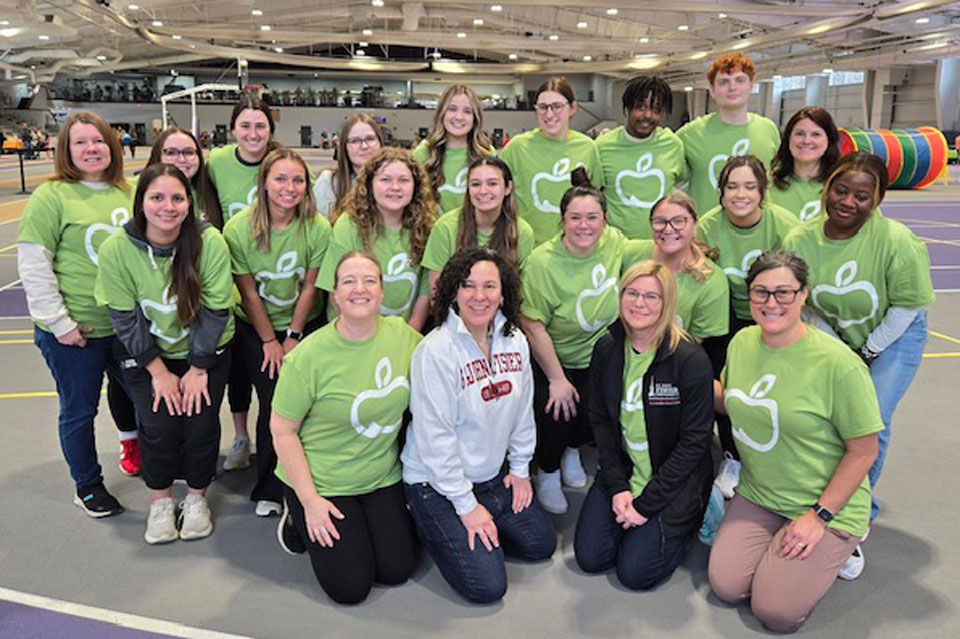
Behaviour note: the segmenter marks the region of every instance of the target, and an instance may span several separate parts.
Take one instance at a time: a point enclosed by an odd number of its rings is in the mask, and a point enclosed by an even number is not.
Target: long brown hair
[[[434,114],[433,128],[425,140],[429,155],[424,165],[435,194],[445,182],[443,167],[446,150],[446,131],[444,125],[444,116],[453,98],[460,94],[468,97],[473,114],[473,125],[467,135],[467,163],[470,164],[479,158],[493,153],[493,146],[489,137],[483,129],[483,116],[481,103],[474,91],[469,86],[462,84],[455,84],[448,87],[441,96]]]
[[[819,171],[815,179],[823,183],[829,175],[841,152],[838,130],[830,113],[826,110],[818,106],[809,106],[801,109],[794,114],[786,124],[777,154],[772,161],[771,171],[776,187],[780,189],[786,189],[789,185],[789,181],[794,178],[794,159],[789,147],[792,132],[798,123],[804,119],[808,119],[824,131],[827,139],[827,147],[819,162]]]
[[[476,247],[478,243],[478,232],[475,209],[469,196],[469,177],[477,167],[488,166],[498,170],[503,178],[505,188],[514,184],[512,174],[507,164],[502,160],[494,156],[483,156],[471,162],[468,169],[468,192],[461,211],[459,226],[456,239],[456,251]],[[488,247],[503,257],[515,268],[519,267],[517,215],[512,191],[503,198],[500,213],[494,225],[494,229]]]
[[[106,121],[98,115],[90,112],[82,111],[69,116],[58,134],[54,160],[54,168],[55,174],[53,180],[69,182],[79,182],[83,180],[83,175],[79,168],[74,165],[70,153],[70,132],[73,126],[79,123],[95,126],[111,152],[110,163],[103,175],[103,181],[126,192],[130,190],[129,184],[124,176],[123,163],[123,151],[117,136]]]
[[[332,185],[335,198],[335,202],[329,213],[330,215],[339,214],[341,206],[354,181],[356,174],[347,150],[347,140],[351,129],[358,123],[366,124],[371,127],[379,142],[382,149],[384,145],[384,137],[380,127],[373,117],[365,113],[353,113],[347,117],[340,129],[337,151],[337,164],[334,170]]]
[[[223,229],[223,216],[217,193],[209,177],[201,146],[192,132],[175,126],[171,126],[162,131],[154,142],[147,166],[162,162],[162,150],[166,141],[171,135],[179,133],[190,138],[195,148],[199,162],[197,172],[189,179],[199,201],[193,203],[195,207],[199,206],[205,218],[218,229]]]
[[[410,259],[413,264],[419,264],[435,219],[435,204],[432,190],[423,168],[409,151],[390,147],[383,148],[364,165],[357,177],[356,184],[348,194],[342,209],[350,218],[356,227],[366,251],[372,253],[372,245],[376,237],[383,233],[384,225],[374,197],[373,182],[376,175],[382,168],[393,162],[400,162],[408,168],[413,176],[414,188],[411,201],[404,209],[401,219],[402,228],[410,234]],[[337,221],[332,214],[331,223]]]
[[[711,250],[701,239],[693,238],[690,248],[693,259],[683,264],[682,271],[690,273],[698,283],[703,283],[713,274],[714,270],[707,261],[711,254]],[[672,204],[686,210],[692,217],[695,224],[698,219],[695,202],[691,197],[682,191],[676,189],[669,194],[657,201],[651,209],[650,214],[651,220],[659,207],[666,204]]]
[[[282,160],[289,160],[295,162],[303,169],[306,186],[304,196],[296,208],[294,215],[299,227],[299,232],[305,233],[307,224],[312,221],[316,213],[316,206],[310,183],[309,169],[301,156],[292,150],[279,148],[270,152],[264,159],[261,165],[257,180],[256,198],[250,209],[250,223],[252,236],[258,249],[262,252],[270,252],[270,236],[271,226],[270,222],[269,201],[266,184],[269,173],[273,165]]]
[[[236,126],[236,121],[244,110],[249,109],[259,111],[263,113],[268,123],[271,137],[266,147],[264,155],[282,145],[272,139],[275,132],[275,122],[268,104],[260,98],[253,95],[245,95],[235,104],[232,110],[229,125],[231,133]]]
[[[189,202],[189,212],[183,221],[174,248],[170,275],[169,294],[177,298],[177,314],[180,321],[184,326],[189,325],[196,316],[200,308],[201,286],[199,263],[203,245],[200,227],[200,222],[196,219],[189,181],[176,166],[156,163],[147,167],[141,174],[134,197],[132,222],[139,233],[146,238],[147,221],[143,208],[143,204],[147,189],[158,177],[167,176],[177,179],[182,185]]]

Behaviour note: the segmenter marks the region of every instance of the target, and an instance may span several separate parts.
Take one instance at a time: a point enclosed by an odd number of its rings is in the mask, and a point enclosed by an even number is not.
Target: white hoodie
[[[478,503],[473,493],[473,484],[493,479],[499,473],[505,458],[509,456],[509,473],[525,479],[536,442],[533,402],[532,364],[527,341],[519,327],[507,338],[501,332],[506,319],[499,310],[494,320],[490,343],[491,357],[489,363],[459,316],[451,309],[444,324],[430,332],[415,349],[411,365],[411,411],[413,417],[401,457],[404,482],[411,484],[426,482],[451,501],[458,515],[465,515],[474,510]]]

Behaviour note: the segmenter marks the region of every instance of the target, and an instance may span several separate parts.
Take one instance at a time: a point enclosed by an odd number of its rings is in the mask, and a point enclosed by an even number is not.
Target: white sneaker
[[[583,468],[579,449],[568,447],[563,454],[561,462],[560,469],[563,484],[570,487],[579,488],[586,486],[587,478],[584,468]]]
[[[176,540],[178,536],[176,525],[175,506],[173,498],[167,497],[151,501],[144,539],[149,544],[156,544],[165,543]]]
[[[230,451],[227,454],[223,464],[223,469],[226,471],[241,469],[247,469],[250,465],[250,442],[249,438],[241,437],[236,437],[233,441]]]
[[[209,536],[213,530],[210,510],[205,496],[197,495],[188,495],[185,500],[181,502],[181,518],[180,536],[181,540],[191,540],[203,538]]]
[[[561,484],[561,472],[558,470],[551,473],[539,471],[536,476],[536,494],[541,505],[548,512],[554,514],[563,514],[567,512],[568,508],[568,503],[563,492]]]
[[[742,464],[738,461],[728,452],[724,452],[723,459],[720,465],[717,477],[715,479],[714,484],[721,492],[726,499],[732,499],[734,496],[734,490],[739,482]]]
[[[864,570],[865,564],[865,560],[862,548],[860,544],[858,544],[851,555],[847,559],[839,571],[838,577],[845,580],[854,580],[858,578]]]
[[[282,507],[280,503],[268,500],[259,500],[256,505],[255,510],[255,514],[260,517],[268,517],[272,515],[280,515],[282,511]]]

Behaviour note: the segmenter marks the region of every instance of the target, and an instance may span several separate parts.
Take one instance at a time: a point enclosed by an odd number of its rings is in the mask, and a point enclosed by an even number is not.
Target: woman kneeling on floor
[[[273,399],[271,425],[279,466],[276,473],[284,484],[284,512],[277,531],[281,545],[291,555],[308,551],[315,574],[323,590],[337,603],[359,603],[367,597],[374,582],[389,585],[404,583],[415,567],[413,526],[404,501],[397,439],[409,400],[409,372],[411,358],[421,336],[400,317],[382,317],[377,314],[384,297],[382,271],[375,257],[362,252],[346,252],[334,269],[333,297],[340,314],[335,320],[307,337],[297,348],[285,355]]]
[[[218,415],[230,367],[227,348],[234,335],[233,300],[228,247],[217,230],[195,215],[189,181],[175,165],[154,164],[141,173],[134,200],[133,219],[108,238],[101,247],[95,292],[98,302],[107,307],[118,338],[115,348],[141,422],[140,443],[144,479],[152,494],[145,539],[150,544],[210,536],[213,526],[205,492],[216,471],[220,432]],[[177,477],[185,477],[189,493],[181,505],[181,523],[177,530],[172,485]]]
[[[574,545],[577,564],[588,573],[600,572],[615,567],[621,584],[634,590],[648,590],[667,580],[682,560],[688,542],[701,523],[712,479],[711,441],[713,417],[713,384],[709,359],[701,347],[678,327],[676,282],[668,267],[646,260],[629,267],[620,282],[620,319],[596,345],[590,367],[591,400],[589,411],[601,466],[584,502],[577,524]]]
[[[745,278],[755,325],[740,331],[730,342],[726,366],[721,374],[724,406],[731,419],[743,467],[741,480],[713,542],[708,571],[711,588],[720,599],[731,604],[750,599],[753,613],[768,629],[782,633],[796,630],[835,581],[839,571],[867,529],[871,496],[867,473],[877,453],[879,431],[884,428],[867,366],[846,344],[803,322],[800,315],[808,294],[808,265],[791,252],[773,251],[759,256]]]
[[[549,559],[556,547],[556,532],[547,514],[534,499],[528,468],[537,441],[533,411],[532,365],[528,343],[519,327],[519,278],[514,268],[490,248],[470,248],[457,253],[444,268],[437,282],[433,313],[437,327],[427,335],[415,353],[411,369],[413,419],[402,457],[406,496],[421,538],[447,582],[466,599],[482,604],[498,601],[507,589],[504,554],[528,561]]]

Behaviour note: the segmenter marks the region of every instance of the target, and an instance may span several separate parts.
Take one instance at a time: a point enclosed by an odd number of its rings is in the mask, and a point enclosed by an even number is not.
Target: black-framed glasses
[[[549,112],[549,111],[558,112],[560,111],[570,103],[566,102],[556,102],[554,103],[539,103],[535,104],[535,108],[537,112],[541,114],[545,114]]]
[[[662,295],[658,293],[654,292],[641,293],[635,290],[629,288],[623,291],[623,297],[631,302],[635,302],[641,298],[649,305],[655,305],[662,302]]]
[[[192,148],[185,148],[181,149],[171,148],[164,148],[161,152],[162,157],[169,160],[175,160],[179,155],[187,159],[191,159],[197,155],[196,149]]]
[[[783,288],[778,288],[772,291],[762,287],[751,287],[749,290],[749,297],[752,302],[758,304],[765,304],[772,295],[778,303],[785,305],[790,305],[795,301],[797,294],[803,289],[800,287],[795,289]]]
[[[353,137],[346,140],[347,145],[353,147],[359,147],[363,145],[371,147],[380,140],[374,135],[364,137]]]
[[[669,219],[661,217],[656,217],[651,220],[651,228],[655,231],[664,231],[668,225],[677,231],[681,231],[685,229],[690,222],[690,218],[686,216],[677,216]]]

